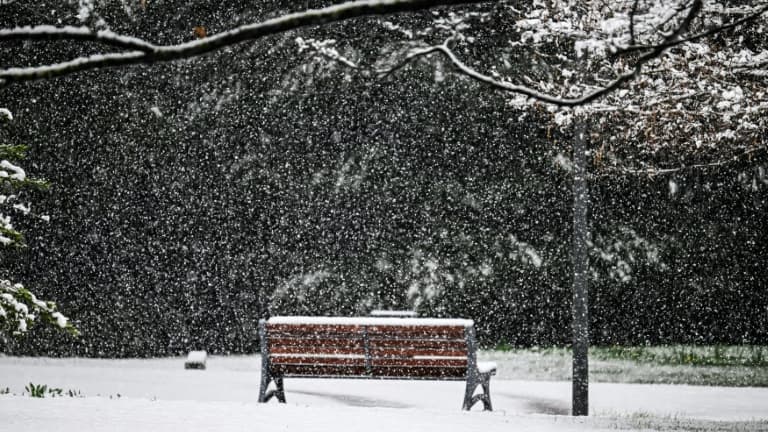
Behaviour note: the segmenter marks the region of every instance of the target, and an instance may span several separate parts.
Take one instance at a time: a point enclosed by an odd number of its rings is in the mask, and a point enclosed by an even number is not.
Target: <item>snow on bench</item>
[[[293,317],[276,317],[259,321],[259,329],[262,359],[262,371],[259,402],[267,402],[273,395],[280,402],[285,402],[283,378],[326,378],[456,380],[466,381],[463,409],[468,410],[481,400],[485,410],[492,410],[489,388],[490,377],[496,373],[496,365],[492,363],[478,363],[476,357],[476,344],[473,321],[464,319],[397,318],[367,317]],[[482,387],[482,393],[474,394],[478,387]],[[273,381],[275,389],[267,391]]]

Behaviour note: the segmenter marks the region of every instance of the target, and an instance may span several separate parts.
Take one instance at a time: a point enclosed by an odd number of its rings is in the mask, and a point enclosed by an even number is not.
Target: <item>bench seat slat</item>
[[[366,362],[365,358],[362,356],[349,357],[331,356],[270,356],[270,361],[271,365],[289,364],[329,365],[360,365],[365,366]]]
[[[365,366],[344,365],[317,365],[295,364],[280,364],[271,366],[273,373],[290,377],[291,376],[355,376],[366,377],[366,370]]]
[[[296,336],[301,337],[314,336],[318,338],[329,337],[348,337],[363,334],[366,330],[370,338],[387,338],[391,337],[400,338],[417,337],[429,339],[452,339],[461,340],[464,336],[464,327],[414,326],[371,326],[367,327],[356,325],[310,325],[288,324],[273,324],[268,326],[268,333],[274,337],[287,337]]]
[[[370,357],[413,357],[417,356],[426,357],[467,357],[467,349],[444,347],[439,347],[439,344],[432,344],[436,348],[417,346],[408,346],[392,347],[386,346],[380,347],[371,345],[370,350]],[[365,355],[365,348],[362,342],[358,344],[336,345],[326,345],[322,344],[312,345],[296,345],[270,344],[270,354],[310,354],[314,355],[323,354],[330,356],[357,355]]]
[[[267,324],[267,329],[270,334],[275,336],[296,334],[299,335],[325,334],[329,335],[336,334],[361,334],[365,326],[355,325],[338,325],[316,324]]]
[[[321,335],[285,336],[277,336],[270,335],[270,345],[297,345],[301,346],[316,345],[358,346],[362,346],[364,342],[362,335],[348,336],[325,336]]]
[[[405,333],[383,333],[385,332],[373,333],[370,332],[366,335],[372,340],[402,340],[406,341],[410,340],[439,341],[463,341],[464,337],[460,334],[455,332],[449,332],[435,333],[414,331]],[[364,330],[350,332],[336,332],[316,331],[312,332],[294,331],[278,331],[270,332],[270,338],[281,339],[322,340],[329,339],[354,339],[361,338],[365,336]]]
[[[331,356],[346,355],[364,355],[365,351],[363,346],[357,347],[320,346],[309,346],[277,345],[270,348],[271,354],[307,354],[318,355],[323,354]]]
[[[332,376],[355,378],[399,378],[403,379],[416,378],[447,379],[466,379],[466,368],[417,367],[387,367],[383,366],[373,367],[370,372],[363,366],[306,365],[296,364],[282,364],[272,366],[272,372],[285,377],[334,377]]]
[[[431,339],[444,338],[451,338],[460,339],[464,338],[464,334],[465,328],[460,326],[447,327],[437,326],[371,326],[366,329],[369,337],[373,338],[381,336],[396,336],[400,337],[405,336],[417,336]]]
[[[417,367],[389,367],[380,366],[373,367],[371,372],[373,377],[384,377],[421,378],[430,377],[444,379],[464,379],[466,376],[466,368]]]
[[[467,354],[467,350],[436,349],[415,348],[410,347],[406,348],[372,348],[370,356],[374,358],[379,357],[413,357],[417,356],[440,357],[462,357],[466,358]]]
[[[441,349],[466,350],[467,346],[466,341],[462,340],[418,339],[380,339],[370,338],[369,346],[373,349],[396,349],[400,348],[407,349]]]
[[[458,358],[371,358],[371,366],[386,366],[407,368],[410,367],[434,367],[467,368],[467,363],[466,359]],[[367,360],[363,357],[338,357],[316,356],[270,356],[270,363],[273,365],[296,364],[321,365],[360,365],[365,366]]]
[[[466,350],[467,346],[465,341],[461,340],[450,340],[427,338],[413,338],[381,339],[369,338],[369,347],[372,349],[395,349],[399,348],[410,349],[440,349],[444,348],[456,350]],[[279,337],[271,338],[269,342],[270,347],[285,346],[307,347],[320,346],[330,346],[342,348],[364,348],[365,344],[364,337],[361,335],[353,338],[346,338],[336,337],[332,338],[312,337]]]
[[[313,341],[340,340],[338,341],[347,340],[358,340],[364,337],[363,333],[311,333],[289,332],[276,332],[270,334],[270,337],[277,339],[304,341],[310,342]]]
[[[310,348],[325,347],[352,349],[357,349],[364,350],[365,342],[362,337],[353,339],[349,338],[288,338],[282,337],[270,340],[269,347],[306,347]]]
[[[371,361],[372,366],[376,367],[378,366],[397,367],[405,369],[409,368],[424,367],[433,368],[431,367],[441,368],[445,367],[450,368],[461,368],[466,369],[468,360],[459,358],[373,358]]]

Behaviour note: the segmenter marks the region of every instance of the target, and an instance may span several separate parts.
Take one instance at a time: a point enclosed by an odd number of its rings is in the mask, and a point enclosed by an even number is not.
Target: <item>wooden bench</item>
[[[467,382],[462,409],[469,410],[481,400],[485,410],[492,410],[489,388],[490,377],[497,372],[494,363],[478,363],[476,357],[476,343],[473,321],[457,319],[300,317],[273,317],[259,322],[262,368],[259,402],[267,402],[274,396],[279,402],[286,403],[283,378],[340,378],[417,380],[461,380]],[[482,387],[482,393],[474,394],[478,387]],[[273,381],[275,389],[267,390]]]

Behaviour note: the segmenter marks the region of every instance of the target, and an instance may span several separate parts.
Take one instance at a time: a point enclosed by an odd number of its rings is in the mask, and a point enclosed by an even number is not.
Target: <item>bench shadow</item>
[[[570,406],[566,403],[562,401],[554,399],[540,398],[532,397],[528,395],[524,395],[504,392],[497,392],[498,395],[508,398],[523,401],[527,413],[554,415],[570,415],[571,411]]]
[[[373,407],[396,408],[413,408],[414,406],[398,402],[379,399],[368,398],[359,396],[329,393],[299,390],[291,390],[287,392],[289,398],[291,393],[319,397],[336,401],[349,406],[362,407]]]

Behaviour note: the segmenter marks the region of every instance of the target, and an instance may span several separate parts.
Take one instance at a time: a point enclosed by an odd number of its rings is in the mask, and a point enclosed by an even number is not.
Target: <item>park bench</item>
[[[476,356],[477,347],[473,321],[461,319],[389,318],[368,317],[360,318],[319,317],[274,317],[259,322],[262,368],[259,402],[266,402],[273,397],[285,404],[284,378],[346,378],[412,380],[456,380],[467,381],[462,409],[469,410],[481,400],[485,410],[492,410],[489,387],[490,377],[496,373],[495,363],[478,363]],[[474,394],[478,387],[482,387],[482,393]],[[275,388],[267,391],[272,382]]]

